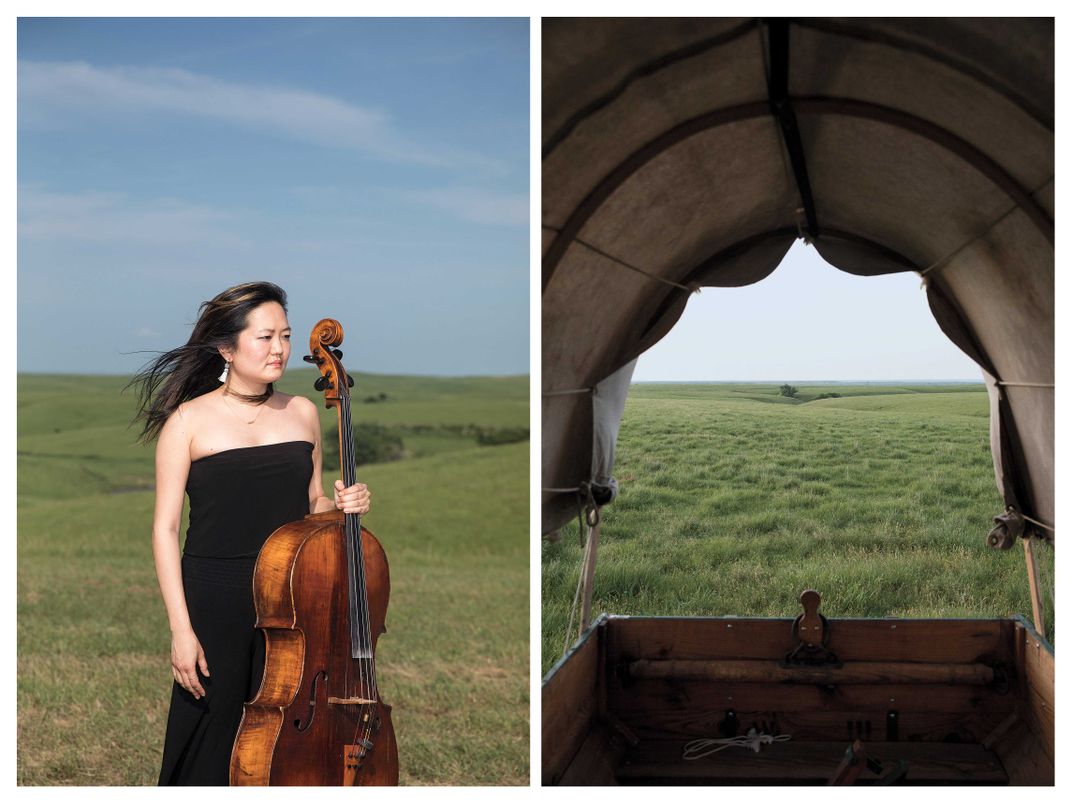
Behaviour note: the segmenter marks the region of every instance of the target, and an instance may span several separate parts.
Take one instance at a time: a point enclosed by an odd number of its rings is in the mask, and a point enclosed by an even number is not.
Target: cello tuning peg
[[[332,353],[336,358],[341,360],[343,356],[343,352],[339,349],[335,348],[337,349],[331,349]]]
[[[322,391],[328,387],[332,387],[327,377],[321,376],[316,380],[314,384],[314,388],[318,391]]]
[[[352,376],[348,375],[347,374],[347,379],[348,387],[352,388],[355,384],[355,382]]]
[[[314,363],[316,362],[316,358],[312,355],[305,355],[302,359],[306,362],[310,363]]]

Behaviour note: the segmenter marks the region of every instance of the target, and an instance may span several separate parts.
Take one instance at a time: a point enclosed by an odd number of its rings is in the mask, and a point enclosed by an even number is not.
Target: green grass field
[[[517,785],[529,783],[528,442],[479,447],[473,429],[528,428],[528,378],[422,378],[356,374],[354,426],[373,421],[398,430],[405,442],[407,459],[360,467],[359,477],[375,491],[375,507],[363,521],[381,539],[390,558],[392,589],[387,632],[378,644],[379,687],[393,707],[403,785]],[[136,430],[127,428],[134,401],[122,378],[22,375],[18,379],[18,783],[25,785],[147,785],[156,783],[171,686],[168,627],[155,576],[151,552],[153,449],[135,445]],[[317,399],[312,369],[289,372],[280,389]],[[388,399],[371,405],[360,400],[383,392]],[[324,427],[334,423],[334,412],[324,411]]]
[[[810,585],[822,592],[826,616],[970,617],[1032,614],[1022,548],[997,552],[984,544],[993,516],[1004,509],[995,484],[989,445],[987,396],[981,385],[857,386],[800,386],[797,399],[780,396],[777,385],[638,384],[632,387],[620,431],[615,475],[621,487],[617,500],[604,509],[592,610],[622,614],[795,616],[800,610],[797,595]],[[542,665],[545,673],[562,653],[582,553],[574,523],[563,530],[558,541],[542,547]],[[1047,630],[1052,640],[1053,554],[1047,547],[1040,550],[1048,601]],[[841,398],[816,399],[835,391]]]

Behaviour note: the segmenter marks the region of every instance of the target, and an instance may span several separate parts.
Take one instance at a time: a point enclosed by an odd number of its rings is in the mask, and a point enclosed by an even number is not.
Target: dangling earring
[[[219,382],[226,383],[229,371],[230,362],[225,362],[225,366],[223,371],[219,378]]]

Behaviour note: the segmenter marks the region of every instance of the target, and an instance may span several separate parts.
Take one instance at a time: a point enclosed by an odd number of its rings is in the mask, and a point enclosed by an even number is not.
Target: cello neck
[[[368,611],[366,576],[364,555],[362,547],[360,515],[347,513],[345,517],[345,527],[348,573],[348,605],[350,624],[351,657],[370,661],[371,687],[375,690],[375,683],[371,634]],[[340,449],[340,466],[344,483],[347,487],[356,483],[356,458],[350,409],[350,395],[341,395],[338,406]]]
[[[343,342],[343,329],[338,320],[327,318],[319,321],[314,327],[310,336],[310,355],[305,359],[316,365],[321,375],[314,385],[317,390],[324,391],[326,406],[335,408],[338,417],[340,468],[344,485],[348,487],[356,483],[356,458],[351,417],[351,399],[349,388],[353,383],[341,361],[343,354],[337,347]],[[345,547],[347,558],[347,590],[351,656],[362,661],[361,673],[369,685],[371,695],[376,691],[364,554],[362,543],[360,515],[345,514]]]
[[[340,471],[344,485],[348,487],[357,483],[356,460],[356,454],[351,417],[351,397],[347,394],[339,398],[337,406],[339,439]],[[346,522],[351,523],[360,532],[360,514],[345,514]]]

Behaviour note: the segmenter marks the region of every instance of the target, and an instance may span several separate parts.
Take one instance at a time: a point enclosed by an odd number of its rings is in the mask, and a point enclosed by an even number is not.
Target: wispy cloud
[[[121,193],[99,192],[65,193],[47,191],[36,186],[22,185],[18,193],[18,236],[27,239],[50,239],[61,238],[102,242],[183,243],[212,243],[240,246],[246,241],[232,233],[236,214],[211,207],[170,199],[138,200]]]
[[[21,119],[35,120],[76,109],[119,108],[136,111],[190,115],[250,127],[314,145],[362,151],[384,158],[436,167],[456,167],[502,173],[507,168],[498,161],[480,155],[418,145],[395,129],[387,111],[353,104],[325,95],[298,89],[230,82],[184,70],[127,66],[100,67],[84,62],[39,62],[22,60],[18,64],[18,90]]]
[[[524,193],[507,193],[471,187],[449,187],[403,192],[403,198],[440,209],[462,220],[474,223],[494,225],[527,226],[529,219],[529,197]]]

